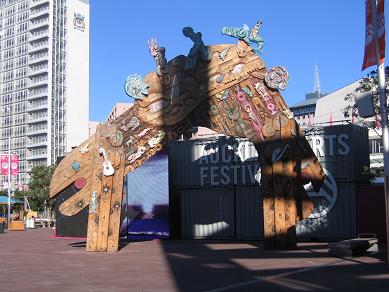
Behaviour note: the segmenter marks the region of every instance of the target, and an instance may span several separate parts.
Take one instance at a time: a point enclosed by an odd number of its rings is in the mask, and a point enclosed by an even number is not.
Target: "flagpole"
[[[374,31],[375,51],[377,68],[378,84],[379,93],[380,99],[381,123],[382,127],[383,151],[384,165],[384,186],[385,202],[386,222],[387,244],[387,262],[389,266],[389,137],[388,120],[387,105],[385,73],[384,64],[384,60],[380,65],[380,57],[378,37],[377,12],[377,0],[372,0],[373,23]]]
[[[11,141],[11,137],[9,137],[8,142],[9,145],[8,150],[8,229],[9,229],[11,218],[11,196],[10,173],[10,168],[11,162],[10,157]]]

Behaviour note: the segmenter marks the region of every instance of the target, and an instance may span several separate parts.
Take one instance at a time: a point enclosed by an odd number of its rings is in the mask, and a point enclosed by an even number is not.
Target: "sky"
[[[201,31],[205,45],[222,44],[235,44],[237,39],[220,34],[223,26],[240,27],[246,23],[251,29],[259,19],[263,22],[259,34],[266,41],[262,57],[268,69],[274,66],[284,66],[289,72],[289,83],[282,95],[289,106],[305,99],[305,94],[314,91],[314,68],[318,64],[320,80],[321,91],[329,93],[345,86],[363,77],[375,67],[361,71],[364,46],[365,16],[364,0],[335,0],[317,1],[307,0],[289,1],[285,0],[273,1],[258,0],[236,1],[205,1],[201,0],[193,1],[140,1],[118,0],[112,1],[90,0],[90,120],[99,121],[106,119],[110,111],[116,103],[134,101],[124,93],[124,83],[127,76],[136,73],[144,77],[147,73],[155,70],[155,64],[148,51],[147,40],[156,37],[160,46],[165,47],[167,61],[178,55],[187,55],[193,43],[182,35],[182,28],[192,26],[195,32]]]

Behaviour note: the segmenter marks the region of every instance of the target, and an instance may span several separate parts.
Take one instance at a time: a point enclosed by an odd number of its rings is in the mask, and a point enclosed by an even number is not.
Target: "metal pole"
[[[379,46],[378,42],[377,29],[377,1],[375,0],[372,3],[374,35],[375,45],[375,49],[377,65],[378,85],[380,100],[381,121],[382,129],[383,148],[384,168],[384,186],[385,202],[386,222],[387,244],[387,262],[389,266],[389,137],[388,120],[387,105],[384,62],[380,63]]]
[[[11,164],[10,155],[11,141],[11,137],[9,137],[8,142],[9,145],[8,150],[8,229],[10,225],[11,215],[11,194],[10,177],[10,162]]]

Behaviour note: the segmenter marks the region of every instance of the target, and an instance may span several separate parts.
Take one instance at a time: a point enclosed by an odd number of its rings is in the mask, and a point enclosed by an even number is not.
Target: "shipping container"
[[[212,187],[217,188],[223,188],[237,186],[258,186],[260,178],[260,171],[257,152],[254,146],[250,141],[243,139],[237,139],[223,136],[209,139],[182,141],[173,143],[170,148],[169,162],[170,184],[171,188],[175,190],[180,189]]]
[[[202,238],[263,240],[263,210],[259,184],[261,175],[256,149],[249,140],[226,137],[214,137],[208,139],[174,142],[170,148],[169,165],[171,198],[170,202],[173,214],[178,214],[172,222],[175,226],[170,228],[180,231],[181,238]],[[356,220],[355,183],[369,181],[369,154],[367,129],[354,125],[338,125],[333,127],[317,128],[307,133],[307,139],[324,167],[326,178],[323,186],[317,194],[309,183],[305,187],[314,204],[314,211],[309,218],[297,224],[296,229],[298,237],[302,240],[312,239],[333,240],[356,237]]]
[[[337,183],[332,186],[331,190],[317,196],[310,196],[314,203],[314,211],[308,218],[299,222],[296,226],[296,231],[299,239],[303,239],[338,240],[348,238],[353,238],[357,236],[356,225],[356,214],[355,191],[355,184],[345,183]]]
[[[235,227],[234,224],[234,195],[232,190],[226,189],[195,189],[191,190],[184,190],[180,191],[181,203],[181,236],[185,239],[191,238],[200,239],[233,239]]]
[[[263,240],[264,236],[263,215],[263,210],[262,201],[263,197],[260,192],[259,187],[245,188],[242,187],[235,189],[236,213],[236,239],[243,240]]]
[[[370,176],[369,163],[369,153],[368,130],[366,127],[362,127],[351,124],[346,125],[337,125],[329,127],[312,128],[306,132],[306,137],[314,152],[325,169],[330,172],[337,182],[369,182]]]

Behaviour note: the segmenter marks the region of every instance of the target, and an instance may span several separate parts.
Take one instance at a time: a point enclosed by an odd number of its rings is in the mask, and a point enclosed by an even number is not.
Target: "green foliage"
[[[356,104],[356,97],[359,93],[371,91],[374,99],[374,106],[376,115],[375,122],[368,122],[364,121],[366,126],[374,129],[377,125],[380,120],[380,102],[378,84],[378,80],[377,71],[371,71],[366,77],[362,78],[358,87],[352,92],[347,94],[344,99],[349,103],[343,110],[345,117],[349,117],[351,116],[358,117],[358,110]],[[385,67],[386,85],[386,92],[388,92],[389,86],[388,80],[389,78],[389,67]]]
[[[31,172],[31,176],[28,185],[29,189],[28,193],[28,197],[30,205],[33,210],[43,210],[47,208],[52,211],[55,202],[49,199],[49,187],[52,175],[55,169],[55,166],[50,166],[40,165],[33,168]]]

